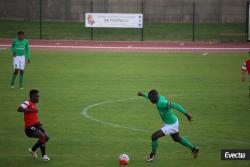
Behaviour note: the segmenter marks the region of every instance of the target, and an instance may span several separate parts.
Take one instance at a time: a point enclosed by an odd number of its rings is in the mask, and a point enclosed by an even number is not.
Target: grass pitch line
[[[135,100],[143,99],[140,97],[133,97],[131,98],[115,100],[106,101],[93,104],[86,107],[82,110],[82,115],[91,120],[99,123],[105,125],[110,126],[115,128],[119,128],[126,129],[134,131],[148,133],[152,133],[152,131],[150,131],[142,129],[132,127],[124,126],[108,122],[101,120],[98,119],[93,117],[88,114],[89,110],[98,106],[110,103],[122,102],[126,101]],[[235,141],[224,139],[211,138],[199,137],[192,137],[190,138],[194,138],[202,140],[205,140],[221,142],[231,143],[242,144],[250,144],[250,142],[244,141],[238,141],[240,140]],[[171,96],[185,96],[189,94],[183,94],[181,95],[168,95]]]
[[[106,125],[117,128],[121,128],[130,130],[135,131],[146,132],[148,133],[149,131],[141,129],[139,129],[131,127],[123,126],[116,124],[108,122],[103,121],[90,116],[89,114],[88,116],[88,111],[92,108],[105,104],[110,103],[121,102],[125,101],[134,100],[141,99],[139,98],[133,97],[135,98],[123,99],[117,100],[113,100],[97,103],[90,105],[83,109],[82,114],[83,115],[87,118],[96,122]]]

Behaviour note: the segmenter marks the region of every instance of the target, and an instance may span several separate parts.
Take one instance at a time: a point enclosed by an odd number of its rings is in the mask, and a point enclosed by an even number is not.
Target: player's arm
[[[37,112],[39,111],[35,108],[36,109],[28,109],[28,104],[26,104],[25,102],[19,106],[17,110],[17,112]]]
[[[143,97],[147,98],[148,99],[149,98],[147,93],[140,92],[139,91],[137,95]]]
[[[187,111],[184,107],[177,103],[174,103],[168,102],[168,108],[177,110],[178,111],[184,114],[187,118],[190,123],[192,121],[192,117]]]
[[[38,112],[38,110],[36,109],[24,109],[23,107],[19,106],[17,110],[17,112]]]
[[[15,45],[15,41],[13,40],[11,46],[11,50],[14,57],[16,53]]]
[[[244,62],[241,68],[242,72],[242,79],[240,80],[245,81],[245,78],[247,69],[246,62]]]
[[[25,50],[26,56],[28,60],[29,63],[30,61],[30,54],[29,43],[28,41],[25,47]]]
[[[20,106],[19,106],[17,110],[19,112],[38,112],[38,110],[36,109],[25,109]]]

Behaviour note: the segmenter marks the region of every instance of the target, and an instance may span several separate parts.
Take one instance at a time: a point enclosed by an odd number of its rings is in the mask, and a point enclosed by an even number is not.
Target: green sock
[[[151,144],[152,148],[152,153],[156,154],[157,146],[158,148],[158,141],[156,140],[153,141],[153,139]]]
[[[14,86],[14,82],[16,78],[16,76],[17,75],[13,74],[11,82],[11,86]]]
[[[19,82],[20,88],[24,87],[23,86],[23,75],[20,75]]]
[[[180,143],[184,146],[190,149],[191,151],[194,147],[190,141],[186,138],[185,137],[181,137]]]

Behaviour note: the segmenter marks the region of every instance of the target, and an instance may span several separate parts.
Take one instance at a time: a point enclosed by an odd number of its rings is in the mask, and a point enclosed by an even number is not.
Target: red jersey
[[[24,116],[25,128],[26,128],[35,124],[39,123],[38,118],[38,112],[24,112]],[[36,104],[30,101],[26,101],[19,106],[22,107],[24,109],[34,109],[36,108]]]
[[[241,70],[242,69],[244,71],[248,71],[249,76],[250,74],[250,59],[246,61],[243,63]]]

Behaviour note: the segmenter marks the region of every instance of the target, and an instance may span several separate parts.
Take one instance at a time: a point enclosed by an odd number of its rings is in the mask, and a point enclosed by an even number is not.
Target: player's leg
[[[194,156],[194,158],[197,158],[199,150],[199,149],[192,144],[187,138],[183,137],[180,136],[178,132],[177,133],[171,134],[170,134],[172,138],[174,141],[179,143],[191,150]]]
[[[148,162],[153,161],[156,154],[157,149],[158,145],[158,139],[161,137],[165,136],[164,132],[161,130],[160,130],[156,131],[156,132],[152,134],[151,139],[151,145],[152,149],[150,154],[149,155],[147,160]]]
[[[45,143],[47,143],[50,138],[49,137],[47,132],[41,127],[37,128],[44,133],[45,137]]]
[[[49,138],[48,138],[47,134],[43,132],[44,131],[37,129],[39,130],[36,130],[33,134],[33,135],[35,138],[39,138],[38,142],[32,147],[32,151],[36,151],[40,146],[41,154],[42,152],[42,157],[44,161],[48,161],[50,160],[48,156],[46,154],[46,140],[47,142]]]
[[[20,89],[23,89],[23,79],[24,75],[25,61],[25,56],[21,56],[19,59],[20,73],[19,83]]]
[[[180,137],[179,133],[177,132],[178,133],[170,134],[172,138],[175,142],[177,142],[190,149],[191,150],[195,147],[193,145],[187,138],[183,137]]]
[[[13,68],[14,70],[11,81],[11,88],[14,88],[14,84],[17,74],[18,76],[19,69],[19,67],[20,69],[18,60],[17,56],[14,56],[13,59]]]
[[[25,133],[27,137],[34,138],[39,138],[37,134],[35,133],[37,130],[36,126],[35,125],[33,126],[28,127],[25,129]],[[40,143],[39,141],[35,143],[33,147],[28,149],[28,153],[29,151],[32,155],[32,157],[36,159],[37,157],[37,149],[40,148]]]
[[[45,138],[45,142],[46,144],[49,140],[49,137],[46,131],[45,131],[40,125],[38,129],[42,132],[43,132]],[[44,161],[49,161],[50,159],[45,153],[45,152],[44,153],[44,155],[42,157]],[[40,147],[42,153],[44,151],[45,151],[46,148],[46,145],[45,144]]]
[[[16,77],[18,74],[19,70],[18,69],[14,69],[14,70],[11,81],[11,88],[14,88],[14,84]]]
[[[20,70],[19,83],[20,90],[21,89],[23,89],[23,82],[24,70]]]

